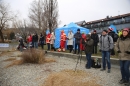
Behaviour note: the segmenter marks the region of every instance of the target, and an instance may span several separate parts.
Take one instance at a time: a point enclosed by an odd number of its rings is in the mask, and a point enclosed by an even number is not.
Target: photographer
[[[89,69],[90,69],[92,64],[91,63],[91,55],[93,52],[93,44],[94,42],[92,38],[91,40],[91,37],[88,33],[86,36],[86,40],[83,40],[82,43],[84,44],[85,48],[85,52],[87,61],[86,68]]]

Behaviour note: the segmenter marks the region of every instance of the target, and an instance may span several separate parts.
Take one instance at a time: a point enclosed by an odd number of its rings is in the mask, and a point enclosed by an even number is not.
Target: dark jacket
[[[44,43],[44,36],[41,36],[39,41],[42,46]]]
[[[19,45],[22,46],[24,46],[23,39],[20,39],[19,41]]]
[[[112,37],[112,38],[114,42],[114,36],[115,32],[113,31],[109,32],[108,35]]]
[[[99,41],[99,38],[97,34],[92,34],[91,37],[93,39],[94,43],[94,45],[97,45]]]
[[[89,54],[93,53],[93,44],[94,42],[92,38],[91,40],[91,36],[88,40],[85,41],[87,42],[83,42],[83,43],[85,47],[85,54]],[[88,37],[88,36],[87,35],[87,37]]]
[[[75,42],[76,44],[80,44],[80,39],[82,38],[81,33],[76,33],[74,34]]]
[[[38,42],[38,35],[34,35],[34,42]]]

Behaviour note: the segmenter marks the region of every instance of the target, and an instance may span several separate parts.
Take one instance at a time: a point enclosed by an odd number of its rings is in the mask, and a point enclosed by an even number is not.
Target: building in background
[[[126,13],[128,14],[124,14],[116,16],[107,16],[106,18],[98,20],[87,22],[83,21],[77,22],[75,23],[78,24],[80,26],[84,27],[88,29],[90,29],[90,31],[93,30],[101,31],[105,29],[109,29],[107,28],[111,25],[116,25],[114,26],[118,29],[116,30],[120,30],[126,27],[129,27],[130,29],[130,13]]]

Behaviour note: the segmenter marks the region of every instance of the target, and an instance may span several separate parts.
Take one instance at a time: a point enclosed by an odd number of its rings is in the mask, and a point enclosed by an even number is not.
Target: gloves
[[[117,50],[117,53],[121,53],[120,49],[118,52]]]
[[[99,52],[103,51],[101,50],[100,48]]]
[[[113,49],[109,49],[109,52],[113,51],[111,50]]]
[[[130,52],[129,51],[125,51],[125,53],[130,54]]]

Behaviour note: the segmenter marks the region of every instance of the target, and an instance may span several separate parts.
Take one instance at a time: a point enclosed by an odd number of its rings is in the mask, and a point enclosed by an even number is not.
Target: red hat
[[[92,31],[95,32],[96,32],[96,30]]]
[[[125,31],[129,32],[129,29],[128,28],[124,28],[123,31]]]

